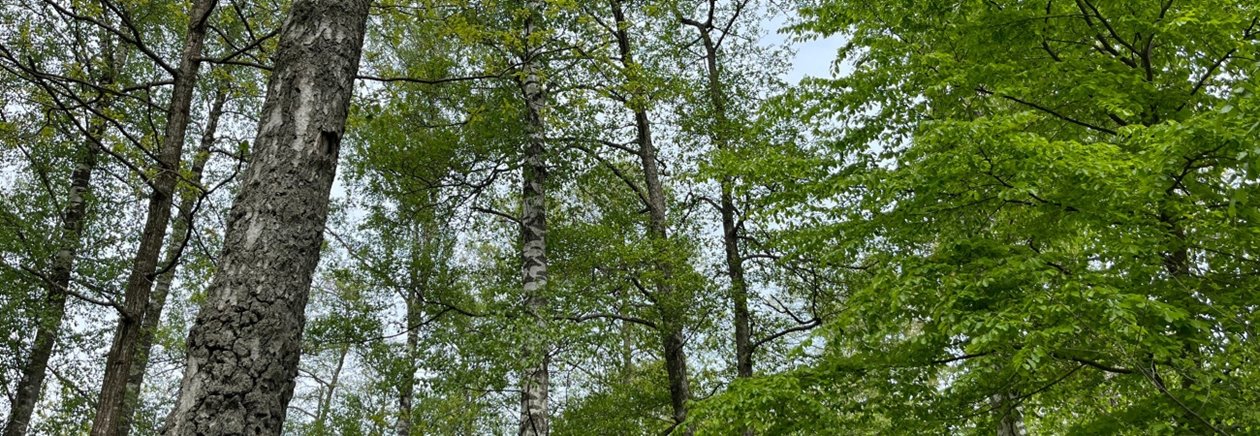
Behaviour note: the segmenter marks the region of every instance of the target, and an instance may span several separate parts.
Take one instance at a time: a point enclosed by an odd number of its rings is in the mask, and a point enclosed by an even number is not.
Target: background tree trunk
[[[325,387],[321,396],[316,418],[313,427],[312,433],[316,435],[326,435],[333,432],[329,428],[328,418],[333,406],[334,395],[340,383],[340,378],[345,365],[346,358],[349,353],[350,348],[348,343],[342,345],[337,354],[338,359],[332,375]]]
[[[23,367],[21,377],[11,404],[11,411],[4,429],[4,436],[20,436],[26,434],[35,406],[39,399],[51,356],[65,316],[67,296],[74,264],[81,241],[87,213],[87,194],[91,187],[91,178],[98,161],[100,137],[104,134],[106,125],[104,121],[94,117],[88,128],[88,136],[80,150],[75,169],[71,175],[71,182],[67,200],[62,213],[60,234],[58,238],[58,249],[46,281],[47,287],[31,353]]]
[[[751,330],[751,322],[748,304],[748,289],[739,241],[739,228],[736,217],[737,212],[732,192],[734,182],[730,176],[724,176],[719,179],[720,189],[720,212],[722,223],[724,252],[730,281],[735,333],[737,377],[751,377],[753,372]],[[726,97],[721,80],[719,60],[719,48],[712,34],[713,22],[698,23],[694,21],[690,23],[699,30],[704,49],[707,85],[714,121],[709,130],[709,135],[717,151],[729,150],[731,145],[730,129],[734,128],[727,110]]]
[[[192,162],[189,182],[195,186],[191,189],[182,192],[177,215],[172,225],[172,237],[168,240],[162,264],[168,269],[157,276],[150,302],[141,321],[141,329],[137,344],[135,360],[127,380],[126,395],[118,431],[118,435],[126,435],[130,431],[135,411],[140,405],[141,391],[148,366],[155,333],[159,326],[166,301],[173,283],[181,252],[187,243],[187,236],[193,224],[195,209],[201,197],[197,190],[202,180],[202,176],[213,146],[220,116],[227,99],[227,92],[219,91],[216,96],[209,113],[204,131]]]
[[[1023,417],[1018,408],[1017,395],[1006,393],[993,395],[993,401],[995,410],[999,415],[997,436],[1024,436],[1024,431]]]
[[[415,362],[419,349],[419,327],[423,320],[423,313],[421,305],[421,291],[417,290],[414,285],[406,297],[407,321],[408,328],[403,362],[404,372],[399,380],[398,395],[398,415],[395,427],[395,431],[398,436],[410,436],[413,425],[411,418],[414,405],[415,375],[417,368]]]
[[[121,435],[129,431],[125,417],[128,379],[136,362],[137,343],[141,334],[143,318],[147,309],[162,245],[170,219],[174,193],[180,178],[180,165],[193,95],[209,18],[217,0],[196,0],[190,10],[188,31],[177,70],[174,74],[174,85],[167,111],[166,129],[157,164],[157,173],[151,180],[153,188],[148,206],[147,217],[140,241],[124,291],[124,306],[106,362],[104,377],[91,432],[92,436]]]
[[[536,334],[545,333],[545,322],[541,312],[545,310],[546,301],[543,295],[548,279],[548,263],[546,255],[546,193],[547,173],[545,153],[545,127],[543,117],[545,98],[535,64],[536,50],[527,44],[522,55],[522,76],[520,83],[526,108],[526,120],[528,135],[522,171],[522,213],[521,218],[523,291],[527,313],[535,320]],[[524,356],[529,364],[521,378],[521,413],[518,434],[524,436],[545,436],[549,434],[548,400],[550,351],[544,336],[539,340],[526,341]],[[534,22],[542,16],[541,6],[536,2],[528,2],[529,15],[525,20],[524,30],[527,42],[534,31]]]
[[[30,354],[23,367],[15,395],[11,400],[11,409],[4,428],[4,436],[20,436],[26,434],[35,407],[41,394],[48,367],[65,315],[67,298],[74,266],[86,224],[88,204],[87,197],[91,188],[91,180],[101,152],[102,140],[108,126],[107,120],[89,113],[85,135],[75,167],[71,174],[69,191],[62,212],[60,233],[57,240],[58,248],[48,275],[42,278],[47,286],[43,307],[44,312],[37,323],[35,340]],[[106,61],[97,83],[103,85],[114,84],[118,75],[118,57],[110,37],[101,37],[101,51]],[[107,108],[112,97],[102,96],[100,108]]]
[[[661,319],[659,326],[675,424],[683,422],[687,417],[686,404],[690,397],[683,329],[682,312],[685,302],[679,301],[671,281],[673,277],[672,265],[664,257],[668,255],[664,247],[668,244],[666,206],[664,190],[657,161],[657,151],[652,139],[651,125],[645,108],[639,105],[633,106],[639,156],[644,176],[649,218],[648,237],[657,252],[654,266],[660,276],[656,284],[657,304]],[[611,4],[616,26],[615,36],[623,68],[636,68],[628,31],[629,26],[620,0],[612,0]],[[684,434],[690,434],[690,430],[684,430]]]
[[[281,34],[251,161],[229,217],[219,268],[188,338],[188,360],[177,401],[163,433],[169,435],[224,434],[279,434],[293,393],[311,280],[318,262],[336,164],[361,53],[370,2],[366,0],[298,0],[293,3]]]

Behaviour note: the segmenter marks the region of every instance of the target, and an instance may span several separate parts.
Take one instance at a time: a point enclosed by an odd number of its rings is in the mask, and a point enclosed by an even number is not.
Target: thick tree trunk
[[[651,125],[646,110],[640,105],[633,105],[640,162],[643,170],[649,217],[648,236],[657,253],[654,267],[660,276],[655,285],[658,301],[657,305],[660,316],[659,330],[667,373],[671,402],[675,423],[682,423],[687,416],[686,403],[690,397],[683,329],[683,311],[687,302],[680,301],[671,282],[673,277],[672,264],[666,259],[667,231],[666,201],[657,160],[657,151],[652,139]],[[623,67],[634,68],[635,64],[628,31],[629,24],[626,19],[621,0],[612,0],[611,4],[616,26],[615,35]],[[684,429],[683,434],[691,434],[690,429]]]
[[[127,381],[126,395],[118,431],[118,435],[125,435],[130,431],[134,414],[140,403],[140,392],[149,363],[149,358],[154,341],[154,335],[160,323],[162,313],[174,279],[181,253],[187,242],[187,236],[193,223],[195,208],[200,198],[200,194],[194,190],[187,190],[181,193],[180,202],[177,209],[178,213],[172,225],[172,236],[168,241],[163,258],[162,265],[169,265],[168,269],[157,276],[150,302],[141,321],[140,336],[137,340],[136,355]],[[227,93],[220,91],[216,96],[208,116],[206,126],[193,159],[190,172],[190,183],[200,185],[204,169],[209,159],[215,139],[218,123],[227,99]]]
[[[319,260],[331,188],[363,42],[370,0],[295,0],[283,28],[251,158],[240,191],[231,210],[219,267],[187,340],[188,359],[177,402],[163,432],[168,435],[225,434],[279,435],[295,384],[307,301],[313,274]]]
[[[545,154],[545,127],[543,117],[545,98],[535,64],[535,50],[527,45],[522,56],[522,77],[520,84],[525,102],[528,139],[525,149],[522,173],[522,212],[521,216],[523,289],[526,310],[536,322],[537,332],[546,331],[541,311],[545,310],[546,301],[543,295],[548,279],[548,263],[546,255],[546,194],[547,174]],[[549,434],[548,400],[549,380],[549,351],[546,338],[527,342],[523,355],[529,364],[521,378],[521,404],[518,434],[524,436],[545,436]],[[526,19],[524,29],[527,42],[534,31],[534,21],[542,16],[541,6],[536,2],[529,2],[530,16]]]
[[[121,435],[128,431],[127,421],[124,417],[128,380],[137,356],[137,343],[141,334],[143,318],[147,309],[162,245],[170,219],[174,193],[180,179],[180,165],[193,94],[209,17],[217,0],[196,0],[189,14],[189,26],[168,108],[166,129],[157,164],[157,174],[151,179],[153,190],[149,202],[146,221],[124,292],[124,306],[106,362],[105,373],[97,405],[97,411],[91,431],[92,436]]]
[[[87,210],[87,195],[91,185],[91,178],[98,161],[99,149],[98,142],[105,129],[105,121],[94,118],[89,124],[88,133],[91,137],[86,140],[80,150],[75,168],[72,172],[69,193],[62,212],[60,233],[58,237],[58,248],[48,275],[41,317],[37,325],[35,339],[32,350],[24,366],[4,431],[4,436],[20,436],[26,434],[36,404],[41,393],[49,362],[65,316],[67,295],[74,264],[81,241]]]

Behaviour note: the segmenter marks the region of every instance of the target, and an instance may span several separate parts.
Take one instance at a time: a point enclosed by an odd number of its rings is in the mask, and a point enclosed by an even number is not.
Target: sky
[[[798,43],[794,45],[796,52],[792,62],[792,67],[787,76],[789,83],[798,83],[803,77],[827,77],[831,76],[830,70],[838,50],[844,43],[844,38],[837,36],[832,36],[827,38],[808,41],[803,43]]]
[[[791,64],[791,68],[785,78],[789,84],[797,84],[803,77],[831,77],[831,66],[836,58],[838,49],[845,43],[845,37],[834,35],[829,37],[800,42],[793,42],[788,45],[795,51]],[[764,45],[779,44],[788,41],[786,35],[779,33],[779,29],[788,23],[787,16],[779,15],[768,21],[765,26],[767,33],[761,40]]]

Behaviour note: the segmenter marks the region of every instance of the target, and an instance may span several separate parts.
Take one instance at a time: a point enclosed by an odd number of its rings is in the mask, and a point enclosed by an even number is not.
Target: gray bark
[[[111,347],[107,357],[104,377],[91,432],[92,436],[125,435],[129,429],[125,417],[128,381],[137,357],[137,343],[141,334],[143,317],[147,309],[163,241],[170,220],[174,194],[179,181],[180,164],[196,80],[209,17],[217,0],[196,0],[189,14],[189,26],[167,111],[167,122],[157,164],[157,173],[152,180],[153,190],[150,198],[145,225],[125,288],[123,308]]]
[[[283,28],[250,162],[230,214],[219,267],[187,340],[188,358],[177,401],[164,429],[166,435],[229,434],[280,435],[288,404],[293,394],[311,280],[319,259],[330,194],[348,109],[359,64],[370,0],[295,0]]]
[[[648,237],[657,251],[654,267],[661,278],[654,284],[658,300],[657,306],[661,321],[658,326],[667,373],[673,416],[676,425],[682,423],[687,416],[686,403],[690,397],[683,329],[683,312],[686,302],[680,301],[671,282],[673,277],[672,264],[665,258],[668,254],[664,248],[668,244],[666,206],[665,194],[657,161],[657,151],[652,139],[651,125],[646,110],[639,104],[632,107],[634,114],[639,156],[644,178],[649,218]],[[628,69],[636,66],[628,30],[629,24],[626,19],[621,0],[610,0],[616,26],[615,36],[622,64]],[[684,434],[692,434],[691,429],[683,429]]]
[[[540,312],[545,310],[546,301],[543,295],[548,279],[548,263],[546,255],[546,195],[547,173],[545,155],[545,126],[543,118],[545,98],[535,64],[536,51],[527,46],[522,55],[522,77],[520,84],[525,102],[528,139],[525,149],[522,173],[522,212],[521,216],[523,289],[526,310],[536,322],[537,332],[545,331],[545,324]],[[524,357],[530,363],[521,378],[521,404],[518,434],[524,436],[545,436],[549,434],[548,402],[549,378],[549,352],[544,341],[528,341]],[[534,31],[534,21],[542,16],[541,5],[536,2],[529,2],[530,16],[526,19],[524,29],[527,42]]]
[[[99,150],[97,142],[105,130],[105,121],[93,118],[88,130],[89,137],[80,149],[75,168],[72,172],[68,197],[62,212],[60,233],[58,237],[58,247],[51,269],[46,277],[46,291],[42,306],[43,312],[36,328],[36,334],[31,353],[24,365],[4,431],[4,436],[20,436],[26,434],[36,404],[40,396],[51,356],[65,316],[67,295],[74,263],[77,256],[86,219],[88,190],[90,190],[92,173],[97,165]]]
[[[177,208],[178,214],[172,224],[172,237],[168,240],[162,263],[168,269],[157,276],[150,302],[141,321],[141,332],[137,342],[136,357],[127,381],[126,396],[119,426],[119,434],[124,435],[130,431],[135,411],[140,403],[140,393],[148,366],[155,333],[160,323],[162,313],[174,279],[181,253],[187,243],[187,236],[193,224],[195,208],[201,197],[199,189],[204,169],[208,161],[214,143],[219,120],[227,99],[226,92],[219,91],[216,96],[208,116],[205,128],[191,165],[189,183],[195,186],[181,193],[180,202]]]

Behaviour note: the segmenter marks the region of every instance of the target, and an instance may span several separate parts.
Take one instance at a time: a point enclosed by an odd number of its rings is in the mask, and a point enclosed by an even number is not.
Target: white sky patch
[[[789,84],[796,85],[805,77],[832,77],[838,50],[848,41],[844,35],[833,35],[825,38],[813,39],[805,41],[792,41],[793,35],[784,29],[789,23],[787,16],[779,15],[764,23],[767,34],[761,39],[761,43],[766,46],[786,43],[789,48],[794,52],[791,62],[791,68],[784,78]],[[837,75],[846,75],[851,68],[843,65]]]

